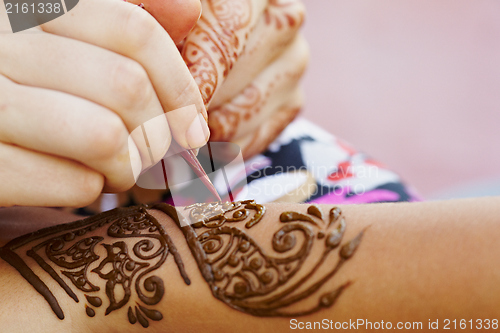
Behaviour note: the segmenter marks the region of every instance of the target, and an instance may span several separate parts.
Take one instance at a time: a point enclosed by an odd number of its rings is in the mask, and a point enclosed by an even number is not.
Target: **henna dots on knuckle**
[[[163,203],[154,205],[115,209],[77,222],[51,227],[15,239],[0,249],[0,257],[13,266],[46,300],[59,319],[65,318],[59,298],[65,294],[76,302],[82,303],[82,310],[91,318],[119,311],[129,323],[147,327],[153,322],[163,320],[163,315],[156,307],[165,296],[165,276],[159,276],[159,268],[166,263],[167,256],[171,254],[183,281],[188,286],[191,282],[185,270],[181,256],[169,235],[147,209],[156,209],[168,215],[182,231],[203,277],[211,288],[213,296],[234,309],[256,316],[294,316],[308,314],[332,305],[350,283],[344,283],[328,292],[317,292],[325,283],[333,278],[342,265],[353,255],[359,245],[363,233],[341,246],[346,224],[339,208],[332,208],[326,217],[316,205],[309,206],[306,214],[290,211],[281,213],[277,231],[270,237],[252,237],[250,231],[260,224],[273,222],[263,220],[267,209],[253,200],[235,202],[196,204],[184,208],[187,219],[172,206]],[[337,249],[337,264],[333,267],[325,265],[325,260]],[[304,300],[316,298],[315,305],[305,304],[298,310],[288,310]],[[311,254],[315,247],[321,248],[322,256],[312,259]],[[312,269],[307,269],[304,262],[316,261]]]

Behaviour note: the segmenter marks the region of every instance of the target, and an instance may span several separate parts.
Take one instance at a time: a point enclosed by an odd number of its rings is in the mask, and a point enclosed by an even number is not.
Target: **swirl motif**
[[[295,212],[283,212],[280,216],[280,220],[283,225],[273,235],[269,245],[275,253],[268,253],[266,243],[259,243],[249,234],[249,230],[261,220],[264,213],[254,201],[244,201],[228,204],[198,204],[187,207],[192,224],[182,228],[205,279],[211,287],[214,296],[233,308],[257,316],[295,316],[308,314],[332,305],[349,283],[344,284],[331,291],[318,295],[317,291],[330,280],[345,262],[353,255],[359,244],[363,233],[340,247],[337,264],[320,277],[318,271],[320,267],[329,267],[326,261],[333,250],[339,248],[345,230],[346,224],[339,208],[331,209],[326,222],[320,208],[314,205],[309,206],[306,214]],[[318,260],[310,257],[314,247],[322,248],[322,254]],[[312,307],[300,302],[311,297],[317,297],[317,305]],[[305,268],[305,261],[316,261],[314,265]],[[225,212],[219,213],[221,207],[225,207]],[[242,222],[244,227],[236,228]],[[296,311],[296,305],[301,309]]]
[[[208,2],[211,9],[213,13],[217,20],[224,29],[229,30],[227,34],[231,34],[236,30],[242,29],[248,25],[252,16],[252,7],[248,0],[210,0]]]
[[[235,138],[241,119],[245,120],[249,120],[252,116],[260,111],[265,101],[259,89],[254,85],[252,84],[245,88],[243,92],[235,97],[232,101],[210,110],[209,126],[213,129],[211,140],[216,142],[219,141],[230,141]]]
[[[226,78],[244,47],[242,40],[248,37],[245,28],[249,26],[253,15],[252,4],[250,0],[208,0],[204,10],[209,11],[209,15],[203,15],[185,42],[182,51],[183,58],[200,89],[205,105],[208,106],[221,82],[217,77],[221,76]]]
[[[304,11],[303,6],[301,2],[297,0],[269,0],[269,5],[264,12],[264,16],[266,24],[275,26],[279,30],[283,29],[284,26],[288,26],[289,28],[300,27],[304,20]]]
[[[198,86],[205,104],[207,106],[212,98],[218,85],[218,71],[213,59],[201,46],[191,41],[187,41],[184,46],[182,51],[182,55],[188,67]],[[197,36],[202,36],[202,39],[212,43],[216,45],[216,43],[208,33],[198,28],[194,33]],[[216,53],[218,50],[216,47],[215,49]],[[218,56],[222,57],[222,53]]]
[[[154,217],[148,213],[145,206],[124,209],[117,209],[85,220],[41,230],[31,235],[24,236],[11,242],[7,248],[0,249],[0,256],[8,253],[11,257],[14,250],[38,239],[43,238],[42,242],[30,247],[27,252],[63,289],[75,302],[79,302],[79,298],[73,287],[85,293],[86,304],[85,311],[90,318],[96,316],[96,309],[106,303],[105,316],[128,305],[134,292],[142,304],[130,305],[127,314],[129,322],[133,324],[138,322],[144,327],[149,326],[149,320],[157,321],[164,318],[159,311],[146,307],[158,304],[165,294],[164,280],[153,273],[165,262],[169,253],[172,253],[185,283],[190,283],[180,258],[173,243],[162,227]],[[47,300],[58,317],[63,320],[64,314],[57,301],[46,285],[31,273],[24,276]],[[108,238],[89,234],[99,228],[107,227],[106,231]],[[13,261],[12,263],[21,273],[30,270],[25,264]],[[102,296],[107,297],[108,302],[102,300]],[[98,246],[103,250],[97,251]],[[105,290],[105,296],[101,290]],[[96,268],[90,270],[91,266]]]

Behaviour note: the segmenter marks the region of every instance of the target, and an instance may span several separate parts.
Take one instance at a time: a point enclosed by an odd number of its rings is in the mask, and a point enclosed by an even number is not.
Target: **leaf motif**
[[[138,305],[140,309],[146,316],[152,320],[157,321],[161,320],[163,317],[160,311],[148,309],[138,304]]]
[[[296,212],[283,212],[280,216],[280,221],[283,223],[291,222],[296,221],[303,221],[308,222],[314,225],[318,224],[310,217],[304,214],[303,214]]]
[[[307,213],[316,217],[322,220],[323,220],[323,216],[322,212],[317,205],[312,205],[308,207]]]

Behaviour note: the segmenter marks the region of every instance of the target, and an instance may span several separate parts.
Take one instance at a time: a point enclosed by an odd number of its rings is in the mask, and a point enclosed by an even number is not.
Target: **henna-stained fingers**
[[[183,57],[200,89],[205,105],[209,105],[216,90],[220,87],[241,54],[251,33],[268,4],[268,0],[207,0],[202,2],[202,16],[193,30],[187,37],[182,50]]]
[[[220,88],[215,95],[211,103],[211,108],[215,108],[225,102],[229,101],[238,94],[248,85],[267,67],[283,53],[295,39],[304,20],[305,14],[305,7],[301,0],[271,0],[263,15],[252,31],[249,37],[244,49]],[[290,64],[290,68],[293,68],[293,64]]]
[[[269,145],[276,139],[286,127],[299,113],[303,104],[303,93],[301,87],[296,87],[295,92],[288,96],[287,103],[278,108],[269,118],[261,123],[256,131],[245,136],[234,140],[234,141],[241,149],[243,157],[247,159],[266,150]]]
[[[60,168],[66,168],[76,160],[106,177],[106,183],[111,189],[122,190],[130,188],[135,182],[134,175],[140,172],[142,164],[139,153],[135,145],[128,142],[128,132],[122,121],[117,115],[101,106],[74,96],[51,90],[19,85],[0,75],[0,94],[2,102],[0,116],[0,142],[47,154],[47,159],[54,161],[68,159]],[[31,198],[38,202],[57,198],[67,205],[69,198],[77,197],[80,190],[84,196],[87,188],[83,183],[81,189],[73,187],[77,182],[68,181],[68,185],[58,184],[57,167],[53,170],[42,170],[42,165],[48,166],[48,163],[25,166],[21,169],[11,165],[14,169],[1,168],[4,173],[12,172],[16,175],[21,170],[34,169],[23,177],[29,179],[35,170],[39,178],[42,174],[48,177],[42,182],[49,188],[72,188],[76,195],[67,196],[68,200],[55,193],[43,195],[37,200],[32,193],[26,193],[26,198],[18,197],[20,204],[29,205],[26,199]],[[28,182],[18,179],[22,185],[15,190],[29,192]],[[84,200],[80,199],[74,205],[88,204],[93,201],[88,198]],[[41,195],[37,184],[32,183],[37,189],[37,195]],[[94,200],[98,193],[92,193]],[[53,202],[50,206],[59,206]],[[15,159],[9,163],[16,163]],[[49,187],[48,183],[55,183]],[[31,205],[37,205],[34,201]]]
[[[206,117],[206,111],[199,91],[195,82],[181,56],[175,44],[161,25],[146,11],[132,4],[110,0],[84,0],[67,15],[42,25],[43,31],[72,38],[104,48],[129,58],[140,64],[145,71],[139,73],[136,88],[138,98],[148,96],[148,86],[141,84],[144,80],[150,80],[162,106],[165,111],[175,139],[180,145],[186,148],[193,148],[204,144],[204,133],[192,138],[187,132],[181,133],[174,130],[175,127],[188,128],[199,113]],[[187,112],[182,119],[180,124],[172,124],[169,118],[169,111],[175,110],[191,105],[195,105],[196,112]],[[158,110],[144,116],[149,120],[159,115]],[[155,139],[163,141],[165,136],[157,135]]]
[[[204,10],[201,20],[187,39],[183,49],[183,56],[199,86],[205,102],[209,107],[209,123],[212,141],[231,141],[243,145],[246,157],[265,150],[264,144],[272,142],[286,124],[279,124],[275,121],[290,121],[298,112],[301,106],[296,95],[297,84],[303,73],[309,57],[307,44],[298,33],[304,19],[305,10],[301,0],[272,0],[264,4],[266,8],[259,7],[259,11],[249,11],[256,5],[263,5],[257,1],[207,0],[203,2]],[[243,15],[246,6],[248,15]]]
[[[212,141],[230,141],[237,142],[246,137],[251,137],[260,131],[264,135],[262,124],[272,117],[275,112],[281,113],[283,109],[300,109],[302,100],[297,91],[297,85],[306,67],[309,57],[309,52],[307,44],[302,36],[298,35],[284,53],[264,70],[243,92],[230,101],[221,106],[210,110],[209,124],[213,131]],[[270,143],[279,133],[270,130],[266,141]],[[276,117],[282,119],[281,115]]]

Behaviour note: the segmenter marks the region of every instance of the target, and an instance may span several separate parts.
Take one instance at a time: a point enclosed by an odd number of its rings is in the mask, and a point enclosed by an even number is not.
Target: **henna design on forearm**
[[[214,296],[234,309],[257,316],[296,316],[309,314],[332,305],[351,282],[345,283],[331,291],[316,295],[317,291],[334,276],[346,261],[351,258],[360,243],[363,233],[358,234],[354,239],[341,246],[338,252],[338,260],[335,266],[320,277],[316,276],[330,254],[340,246],[346,227],[346,223],[339,208],[331,208],[326,221],[320,208],[314,205],[309,206],[306,214],[295,212],[283,212],[280,216],[280,222],[284,225],[272,235],[272,239],[264,237],[264,242],[270,241],[275,254],[269,254],[264,250],[262,241],[258,241],[247,232],[261,221],[265,213],[265,207],[250,200],[231,203],[194,204],[185,208],[189,213],[190,224],[181,228],[203,276],[210,286]],[[314,247],[323,247],[322,255],[308,272],[304,272],[303,265],[306,260],[314,260],[310,255]],[[317,304],[313,306],[305,305],[302,310],[286,310],[311,297],[318,297]],[[161,204],[154,207],[167,212],[170,207]]]
[[[326,292],[330,288],[327,284],[358,248],[363,232],[341,246],[346,224],[340,208],[332,208],[326,218],[318,206],[310,205],[305,214],[292,211],[281,212],[275,233],[271,235],[253,232],[262,226],[269,227],[276,226],[273,221],[263,221],[267,208],[251,200],[237,202],[194,204],[184,208],[183,214],[178,214],[176,208],[164,203],[148,206],[115,209],[84,220],[48,228],[15,239],[0,249],[0,257],[10,264],[42,295],[59,318],[64,320],[64,313],[54,293],[61,294],[53,283],[46,284],[52,278],[68,296],[78,303],[83,300],[85,313],[90,317],[123,309],[123,316],[132,324],[138,323],[147,328],[150,321],[160,321],[163,317],[162,313],[153,307],[161,301],[165,293],[164,278],[157,275],[157,270],[165,263],[168,253],[172,255],[184,283],[189,285],[190,281],[179,253],[163,227],[147,210],[155,209],[166,213],[182,231],[203,277],[209,285],[214,296],[232,308],[256,316],[292,316],[305,315],[333,305],[350,283],[346,282]],[[330,267],[326,262],[337,248],[336,265]],[[314,259],[311,254],[318,248],[322,254]],[[316,300],[312,306],[309,299]]]
[[[53,293],[41,279],[41,267],[77,304],[82,299],[77,293],[85,295],[85,311],[89,317],[94,317],[98,308],[106,302],[105,315],[128,305],[128,319],[133,325],[137,320],[144,327],[149,326],[149,320],[157,321],[162,319],[162,315],[159,311],[146,307],[158,304],[164,296],[164,286],[163,279],[153,274],[165,261],[169,253],[172,254],[185,283],[190,284],[181,259],[172,241],[157,220],[148,213],[145,206],[128,208],[119,208],[78,222],[47,228],[15,239],[0,249],[0,256],[15,268],[47,301],[58,318],[63,319],[64,313]],[[101,256],[96,253],[96,246],[102,246],[105,255]],[[131,297],[134,292],[137,300],[132,305]],[[99,236],[104,228],[106,232],[106,237]],[[24,254],[32,258],[34,262],[29,261]],[[90,266],[98,264],[96,268],[90,270]],[[94,284],[88,278],[92,274]]]

